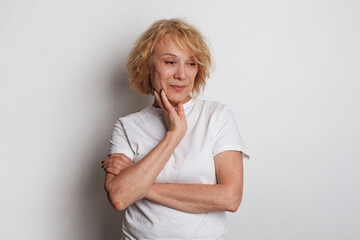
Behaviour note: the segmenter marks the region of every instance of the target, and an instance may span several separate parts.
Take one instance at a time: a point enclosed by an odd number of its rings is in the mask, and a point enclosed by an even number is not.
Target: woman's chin
[[[180,103],[184,104],[185,103],[189,100],[190,100],[191,97],[189,96],[185,97],[181,97],[183,98],[176,97],[178,98],[174,97],[168,97],[169,102],[175,107],[176,106]]]
[[[169,99],[170,104],[174,107],[176,107],[180,102],[181,104],[181,101],[171,100]]]

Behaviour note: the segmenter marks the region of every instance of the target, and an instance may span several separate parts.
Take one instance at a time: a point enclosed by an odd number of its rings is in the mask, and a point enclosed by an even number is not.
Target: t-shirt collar
[[[184,111],[188,111],[186,110],[188,109],[194,104],[194,100],[192,97],[190,100],[183,104]],[[162,109],[160,108],[155,107],[152,105],[150,105],[149,108],[154,111],[158,113],[162,113]]]

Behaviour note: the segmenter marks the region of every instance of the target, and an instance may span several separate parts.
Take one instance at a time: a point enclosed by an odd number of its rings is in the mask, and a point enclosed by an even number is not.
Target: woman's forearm
[[[147,194],[156,178],[170,157],[174,150],[181,140],[178,134],[172,132],[168,132],[160,143],[140,161],[128,168],[120,174],[116,176],[107,172],[105,186],[108,193],[108,196],[111,203],[117,210],[122,210],[134,202],[143,198]]]
[[[235,212],[238,208],[241,202],[243,186],[243,168],[242,153],[238,151],[225,151],[215,156],[215,165],[217,184],[213,185],[205,184],[175,184],[171,183],[167,184],[154,184],[146,196],[147,199],[171,208],[186,212],[195,213],[200,213],[218,211],[226,211]]]
[[[136,164],[129,167],[124,171],[117,175],[109,173],[106,174],[106,178],[105,187],[108,193],[108,196],[111,203],[117,210],[123,210],[136,201],[144,198],[151,188],[152,185],[158,175],[165,165],[185,134],[187,129],[187,123],[182,103],[177,104],[177,110],[171,105],[166,96],[165,92],[161,90],[159,94],[156,90],[154,93],[156,101],[153,103],[157,103],[162,108],[166,125],[168,130],[161,142],[141,160]]]
[[[241,202],[242,196],[242,188],[225,184],[217,184],[213,185],[203,184],[154,184],[146,196],[146,199],[177,210],[192,213],[201,213],[219,211],[226,211],[235,212],[238,208]]]

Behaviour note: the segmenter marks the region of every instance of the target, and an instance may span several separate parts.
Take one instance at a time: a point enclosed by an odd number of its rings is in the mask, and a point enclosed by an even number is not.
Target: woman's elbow
[[[130,204],[128,204],[126,200],[122,197],[121,193],[117,192],[119,191],[108,191],[108,198],[110,203],[117,211],[121,211],[126,209]]]
[[[120,211],[124,210],[133,203],[145,197],[147,191],[143,192],[138,192],[136,191],[140,188],[134,185],[132,186],[128,184],[119,184],[115,185],[110,182],[106,182],[108,183],[105,183],[105,189],[107,193],[108,199],[110,203],[116,210]]]
[[[237,201],[239,202],[233,202],[229,207],[227,210],[228,211],[234,213],[237,211],[240,205],[241,201]]]
[[[119,187],[115,187],[112,185],[108,183],[105,183],[105,186],[104,186],[107,193],[107,196],[110,203],[117,211],[121,211],[126,209],[129,205],[125,199],[124,200],[124,195]]]
[[[124,210],[129,206],[123,202],[119,201],[115,201],[111,202],[111,205],[118,211],[122,211]]]
[[[227,211],[235,213],[238,209],[241,203],[242,199],[242,191],[233,191],[230,195],[228,200],[227,209],[226,209]]]

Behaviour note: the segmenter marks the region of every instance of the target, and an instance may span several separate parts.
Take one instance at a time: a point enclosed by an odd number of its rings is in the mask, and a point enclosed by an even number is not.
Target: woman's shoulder
[[[217,101],[201,99],[195,99],[194,102],[196,104],[194,104],[197,108],[201,108],[202,111],[208,111],[214,113],[222,112],[225,109],[229,109],[229,107],[227,105]]]
[[[118,121],[123,122],[135,122],[140,121],[149,117],[150,116],[154,116],[158,115],[158,110],[153,108],[155,107],[149,106],[137,112],[131,113],[124,116],[119,117],[118,120]]]

